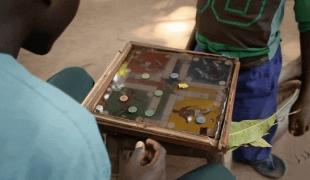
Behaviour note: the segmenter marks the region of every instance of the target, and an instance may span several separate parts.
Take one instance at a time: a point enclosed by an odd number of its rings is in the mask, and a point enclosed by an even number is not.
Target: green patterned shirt
[[[286,0],[198,0],[197,6],[196,27],[197,28],[196,39],[198,43],[201,47],[214,53],[234,57],[243,58],[263,56],[273,57],[280,43],[280,37],[279,28],[283,18]],[[299,24],[299,28],[300,32],[305,32],[310,31],[310,0],[295,0],[295,8],[296,20]]]

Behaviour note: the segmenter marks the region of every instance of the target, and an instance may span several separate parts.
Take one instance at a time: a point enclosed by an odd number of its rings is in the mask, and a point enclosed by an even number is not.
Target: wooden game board
[[[107,71],[97,83],[93,90],[83,103],[86,107],[96,115],[98,122],[107,126],[107,129],[130,133],[143,136],[154,135],[165,139],[169,141],[169,138],[177,143],[185,144],[192,139],[199,142],[198,146],[215,146],[221,149],[220,145],[225,147],[227,128],[231,119],[232,106],[239,64],[237,60],[214,55],[166,48],[138,43],[129,43],[125,49],[119,55]],[[122,96],[126,96],[125,100],[120,100]],[[218,145],[223,137],[223,144]],[[134,106],[134,111],[128,110]],[[95,109],[99,106],[101,110]]]

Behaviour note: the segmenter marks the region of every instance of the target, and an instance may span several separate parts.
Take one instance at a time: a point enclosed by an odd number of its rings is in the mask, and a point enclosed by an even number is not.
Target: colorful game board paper
[[[213,146],[219,149],[225,148],[227,141],[227,130],[231,121],[231,114],[239,66],[238,60],[230,58],[209,54],[166,48],[157,46],[138,43],[129,43],[124,50],[120,52],[112,64],[98,82],[83,104],[95,114],[99,124],[108,129],[144,137],[150,135],[157,137],[161,140],[185,145],[189,145],[193,144],[199,148],[209,146]],[[100,111],[95,109],[99,106],[104,108]]]

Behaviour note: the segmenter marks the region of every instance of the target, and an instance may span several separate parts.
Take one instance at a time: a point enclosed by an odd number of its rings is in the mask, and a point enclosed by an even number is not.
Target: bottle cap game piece
[[[155,111],[151,110],[147,110],[146,109],[145,114],[147,117],[152,117],[153,115],[154,117]]]
[[[194,57],[193,60],[194,61],[196,62],[199,61],[199,57]]]
[[[182,89],[186,89],[190,87],[189,86],[187,83],[179,83],[178,86],[178,88]]]
[[[110,96],[110,94],[105,94],[104,97],[105,100],[108,100]]]
[[[160,97],[165,93],[161,90],[156,90],[154,93],[155,96]]]
[[[136,113],[138,110],[139,109],[135,106],[131,106],[128,108],[128,112],[132,113]]]
[[[188,124],[189,123],[193,120],[193,117],[192,116],[188,116],[186,120]]]
[[[170,129],[174,129],[175,127],[175,123],[171,122],[170,121],[167,125],[168,128]]]
[[[145,80],[150,78],[150,74],[146,73],[144,73],[141,75],[142,79],[146,79]]]
[[[96,112],[99,113],[103,113],[104,111],[104,107],[101,105],[97,105],[95,109]]]
[[[127,95],[124,95],[120,96],[119,100],[122,102],[124,102],[128,101],[129,97]]]
[[[116,92],[120,91],[122,87],[121,86],[117,84],[114,84],[111,86],[114,92],[115,90]]]
[[[178,79],[179,78],[179,74],[177,73],[171,73],[170,76],[171,79]]]
[[[225,65],[231,65],[231,62],[226,60],[225,63]]]
[[[202,116],[198,116],[196,119],[196,123],[198,124],[202,124],[206,123],[206,121],[205,117]]]
[[[223,86],[227,84],[226,83],[225,81],[219,81],[219,85]]]

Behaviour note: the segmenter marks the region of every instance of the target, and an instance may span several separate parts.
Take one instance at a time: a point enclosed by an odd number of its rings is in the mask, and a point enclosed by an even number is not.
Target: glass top
[[[234,65],[231,60],[223,60],[219,58],[202,54],[187,53],[183,53],[141,46],[132,46],[125,60],[114,77],[99,103],[96,107],[96,113],[118,117],[122,120],[150,123],[160,127],[199,135],[206,135],[214,138],[225,116],[226,104]]]

